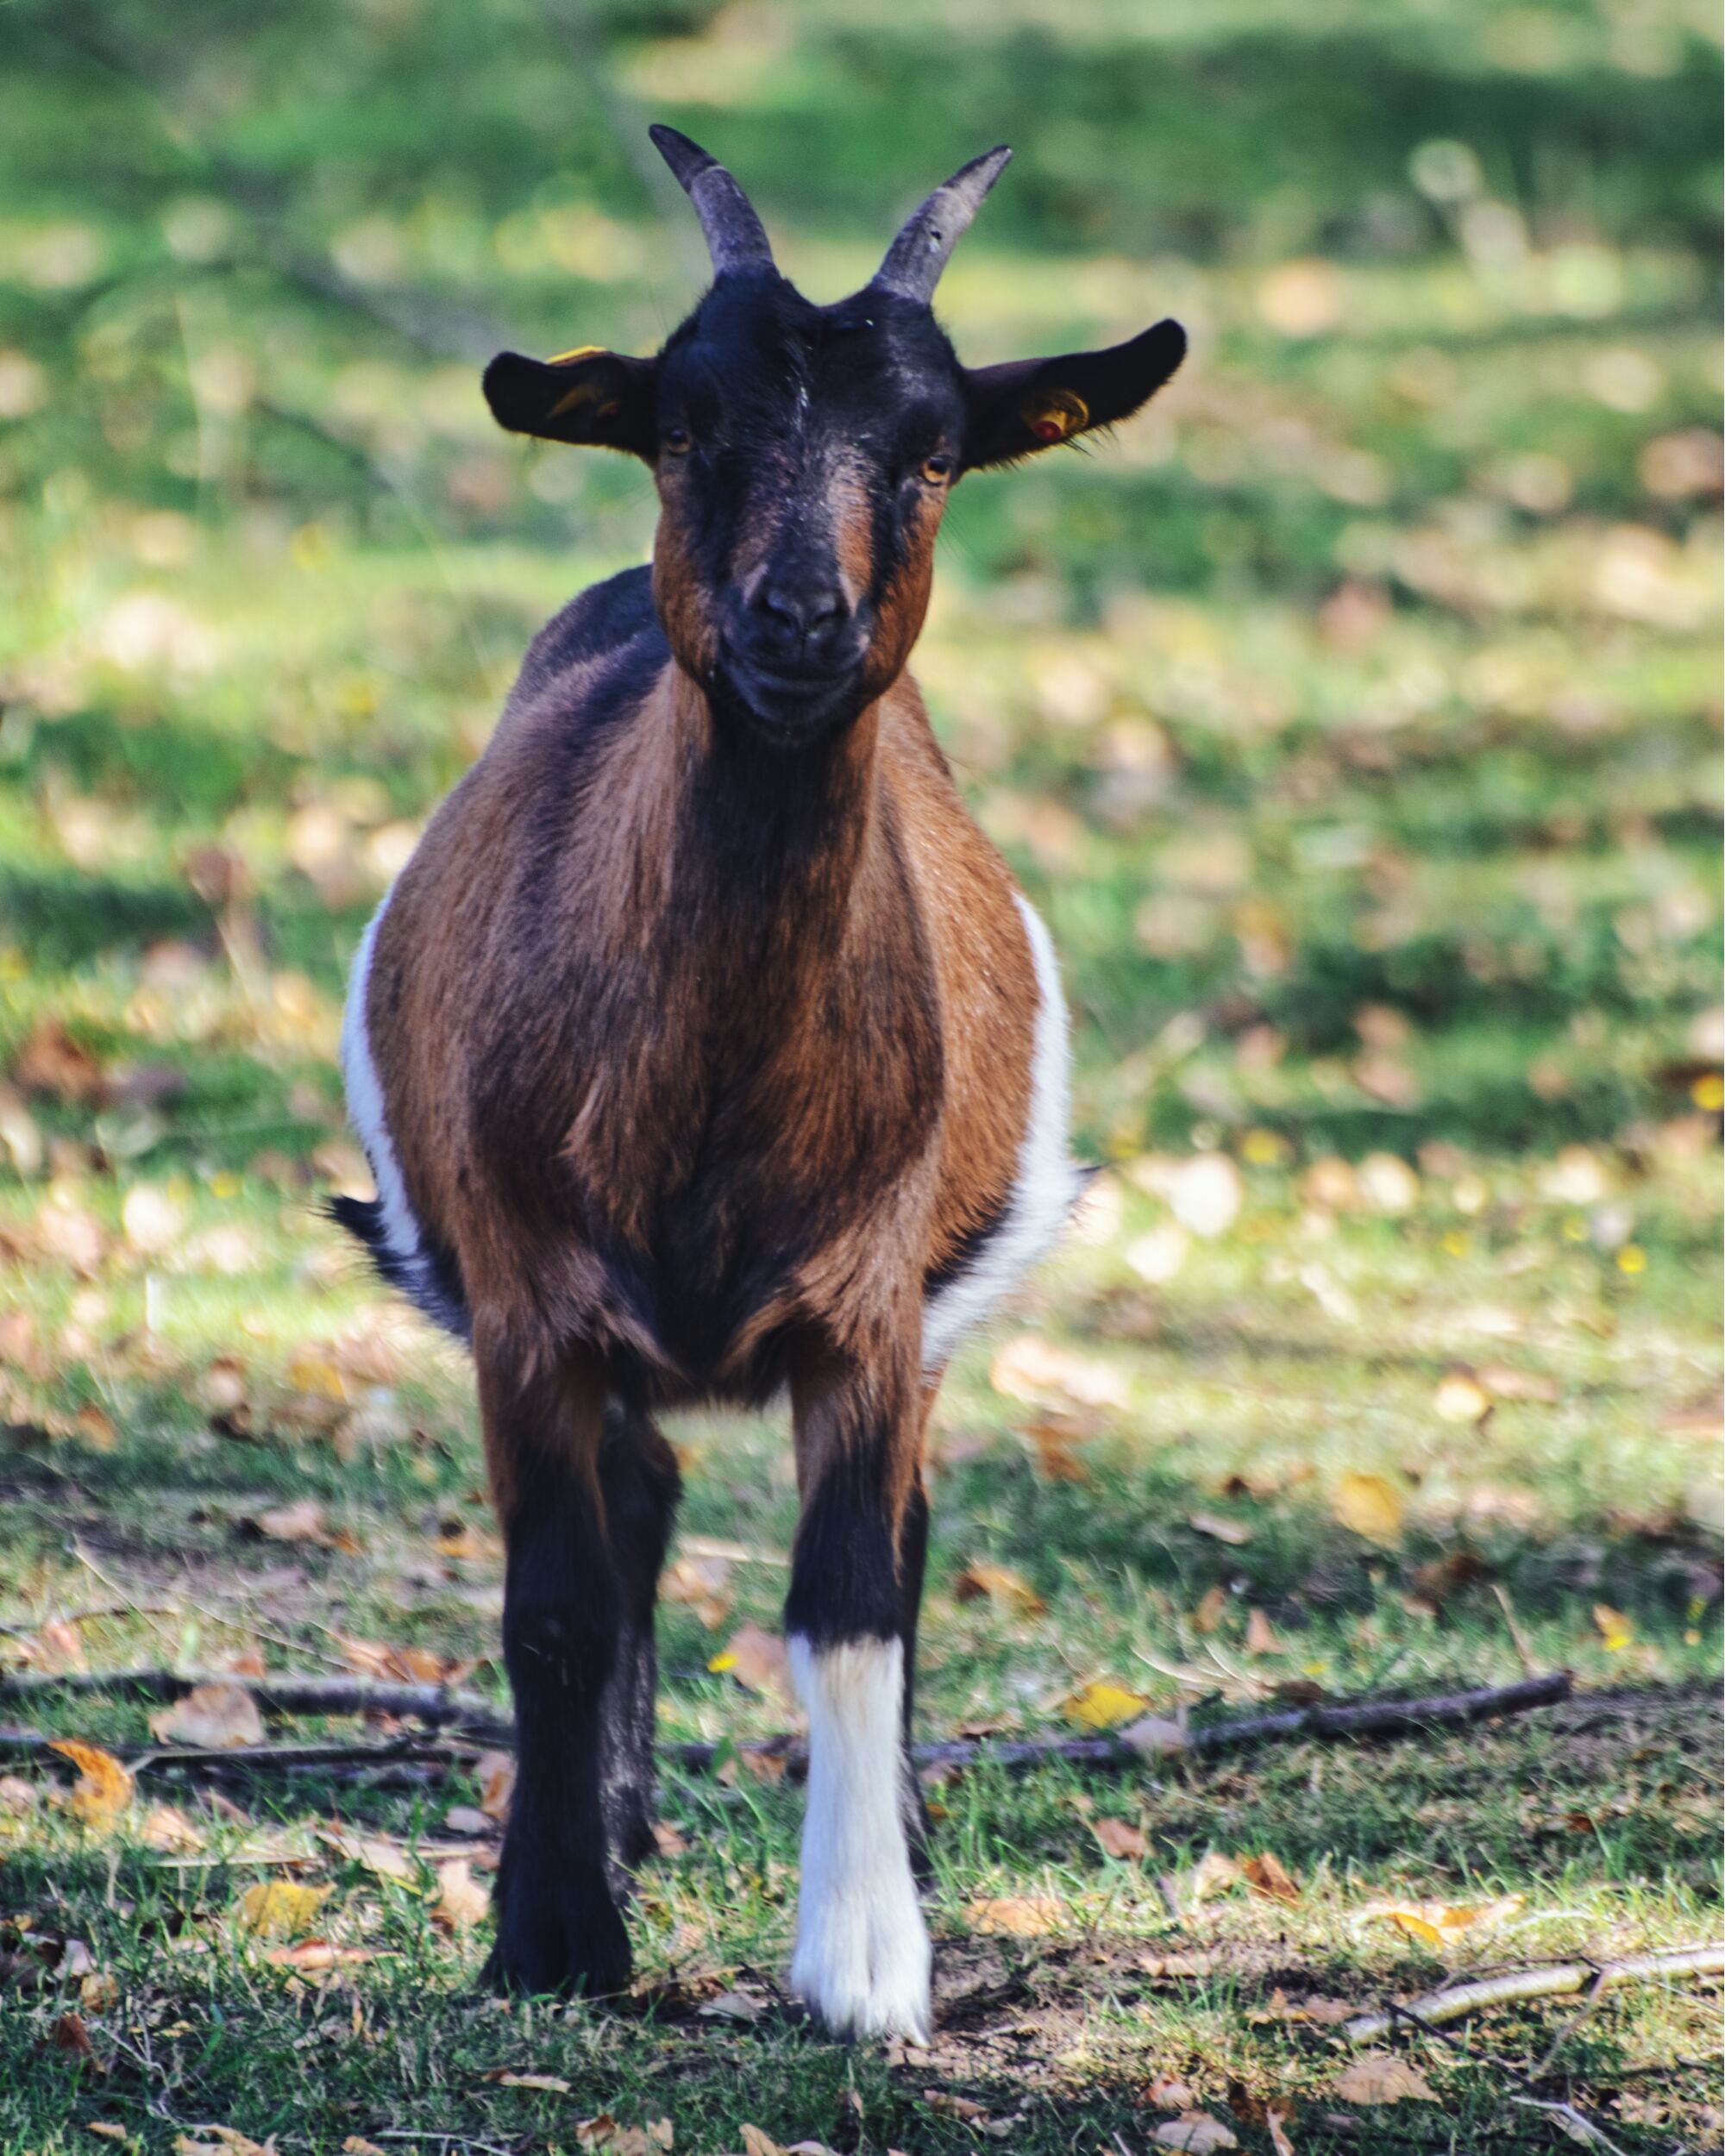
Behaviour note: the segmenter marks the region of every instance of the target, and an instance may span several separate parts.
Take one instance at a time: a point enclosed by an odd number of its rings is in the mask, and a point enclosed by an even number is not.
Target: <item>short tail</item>
[[[338,1195],[327,1201],[326,1215],[363,1245],[381,1278],[406,1296],[433,1323],[464,1342],[471,1339],[472,1320],[458,1262],[451,1251],[423,1238],[411,1255],[405,1255],[388,1240],[381,1201]]]

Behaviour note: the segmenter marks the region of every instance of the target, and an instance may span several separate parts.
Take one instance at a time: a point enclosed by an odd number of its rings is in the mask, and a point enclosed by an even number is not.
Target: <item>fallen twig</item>
[[[1402,2007],[1395,2006],[1358,2017],[1346,2025],[1345,2034],[1358,2043],[1385,2034],[1400,2019],[1435,2025],[1458,2019],[1484,2007],[1517,2001],[1576,1994],[1596,1984],[1601,1990],[1624,1983],[1725,1972],[1725,1945],[1703,1945],[1604,1963],[1578,1961],[1541,1966],[1440,1989]]]
[[[471,1744],[411,1735],[380,1744],[253,1745],[223,1747],[183,1747],[116,1744],[103,1746],[136,1776],[149,1776],[174,1770],[238,1775],[359,1764],[369,1767],[410,1761],[448,1764],[471,1755]],[[0,1758],[64,1764],[51,1739],[36,1731],[0,1727]]]
[[[477,1692],[429,1683],[399,1683],[295,1674],[256,1677],[224,1672],[178,1673],[159,1669],[137,1669],[111,1673],[13,1673],[0,1677],[0,1701],[24,1702],[53,1693],[111,1694],[161,1701],[177,1700],[201,1685],[234,1686],[248,1692],[263,1711],[285,1714],[330,1715],[378,1713],[415,1718],[435,1728],[458,1723],[504,1742],[512,1736],[512,1724],[499,1716],[493,1702]]]
[[[480,1694],[442,1686],[288,1675],[260,1677],[136,1670],[104,1676],[83,1673],[59,1677],[30,1672],[0,1677],[0,1700],[33,1700],[56,1690],[126,1692],[135,1696],[173,1700],[201,1683],[234,1684],[250,1693],[266,1710],[284,1714],[386,1714],[415,1718],[463,1739],[509,1745],[514,1732]],[[1265,1743],[1298,1739],[1364,1740],[1465,1724],[1559,1702],[1569,1695],[1572,1679],[1565,1671],[1512,1685],[1407,1701],[1366,1701],[1239,1718],[1194,1729],[1168,1756],[1205,1757]],[[915,1745],[911,1754],[918,1769],[991,1765],[1015,1771],[1057,1761],[1121,1772],[1143,1765],[1145,1756],[1114,1735],[1089,1738],[962,1739]],[[800,1737],[783,1733],[734,1745],[694,1741],[662,1745],[661,1757],[687,1773],[710,1773],[731,1752],[781,1763],[781,1771],[794,1780],[807,1771],[806,1746]],[[436,1755],[423,1748],[333,1745],[307,1747],[235,1747],[207,1756],[234,1771],[292,1761],[342,1763]],[[23,1758],[48,1742],[34,1732],[0,1732],[0,1750]],[[191,1764],[204,1756],[189,1752],[170,1754],[138,1747],[135,1754]]]

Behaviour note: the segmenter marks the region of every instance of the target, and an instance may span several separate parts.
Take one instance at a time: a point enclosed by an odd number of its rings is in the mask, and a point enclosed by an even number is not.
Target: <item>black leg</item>
[[[600,1707],[601,1792],[613,1891],[621,1896],[630,1890],[630,1872],[653,1852],[656,1678],[655,1620],[658,1579],[668,1545],[681,1483],[674,1451],[646,1414],[613,1404],[607,1410],[599,1464],[607,1537],[618,1587],[618,1627],[616,1656]]]
[[[925,1565],[929,1518],[925,1493],[919,1481],[906,1501],[899,1534],[899,1578],[902,1610],[899,1636],[902,1643],[904,1692],[902,1725],[905,1752],[904,1772],[909,1852],[913,1874],[919,1888],[929,1886],[933,1877],[928,1846],[929,1827],[925,1796],[911,1758],[918,1626]]]
[[[616,1664],[621,1592],[601,1524],[597,1478],[599,1399],[552,1380],[512,1388],[480,1357],[480,1375],[487,1445],[507,1547],[504,1645],[517,1719],[518,1774],[498,1878],[498,1938],[486,1976],[518,1990],[608,1994],[625,1989],[631,1971],[628,1937],[610,1890],[600,1774],[602,1702]]]

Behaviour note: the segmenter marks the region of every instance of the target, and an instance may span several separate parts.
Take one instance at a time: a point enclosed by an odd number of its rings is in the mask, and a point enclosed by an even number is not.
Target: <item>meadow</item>
[[[1699,0],[1223,0],[907,1],[271,0],[252,8],[20,3],[0,16],[0,2152],[527,2152],[1029,2151],[1716,2149],[1722,2131],[1717,1990],[1687,1980],[1513,2003],[1358,2045],[1346,2020],[1457,1977],[1717,1941],[1721,1726],[1718,22]],[[931,2052],[830,2045],[784,2000],[801,1796],[763,1738],[794,1727],[776,1638],[795,1503],[777,1422],[684,1419],[687,1501],[661,1622],[665,1742],[717,1747],[706,1771],[666,1760],[662,1843],[636,1902],[637,1994],[620,2009],[488,2002],[477,1990],[506,1758],[455,1729],[433,1758],[389,1715],[231,1719],[219,1771],[137,1761],[210,1733],[100,1677],[139,1670],[458,1684],[502,1714],[500,1551],[483,1497],[467,1366],[372,1282],[319,1209],[366,1175],[344,1124],[334,1054],[347,958],[430,809],[483,745],[527,638],[580,585],[644,557],[655,502],[637,466],[499,436],[477,389],[492,351],[656,347],[699,289],[699,235],[643,135],[653,117],[707,141],[750,188],[787,271],[821,299],[862,283],[906,208],[966,156],[1004,139],[1017,156],[942,283],[942,317],[972,362],[1112,341],[1172,313],[1194,341],[1176,382],[1118,436],[959,488],[915,668],[965,794],[1052,926],[1075,1012],[1080,1148],[1104,1169],[1064,1252],[953,1369],[930,1439],[934,1527],[918,1733],[987,1741],[962,1772],[932,1769],[938,2032]],[[1436,1694],[1572,1670],[1566,1702],[1464,1732],[1186,1755],[1177,1733],[1291,1702]],[[986,1745],[1091,1737],[1153,1720],[1165,1748],[1007,1771]],[[398,1745],[394,1763],[252,1761],[260,1745]],[[43,1752],[42,1736],[131,1758],[135,1783]]]

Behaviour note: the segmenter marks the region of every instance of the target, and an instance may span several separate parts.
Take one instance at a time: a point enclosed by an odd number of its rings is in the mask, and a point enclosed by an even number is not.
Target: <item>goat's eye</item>
[[[950,455],[941,452],[925,459],[919,467],[919,474],[925,482],[932,486],[944,486],[950,479],[954,467],[954,458]]]
[[[662,436],[662,446],[668,454],[676,456],[687,454],[693,446],[693,438],[688,428],[680,425],[674,425],[666,429]]]

